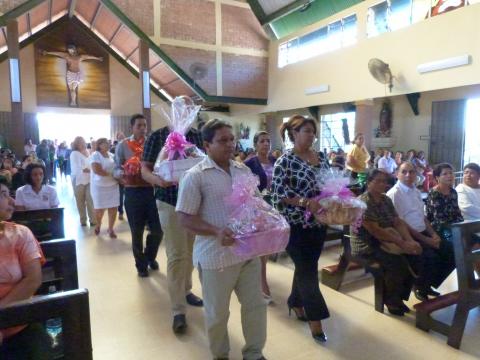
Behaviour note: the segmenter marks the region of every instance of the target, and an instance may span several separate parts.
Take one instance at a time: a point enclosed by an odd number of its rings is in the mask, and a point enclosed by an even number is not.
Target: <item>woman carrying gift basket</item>
[[[302,321],[308,321],[313,337],[316,341],[325,342],[327,338],[323,330],[321,321],[329,317],[329,311],[319,288],[318,269],[318,262],[323,246],[326,233],[326,227],[317,223],[313,217],[308,219],[305,216],[305,212],[317,213],[320,208],[318,202],[313,200],[320,192],[317,183],[316,175],[319,169],[329,167],[323,156],[311,149],[317,133],[315,120],[294,114],[281,128],[281,134],[284,141],[286,136],[294,143],[294,147],[279,158],[275,164],[272,183],[272,200],[277,209],[285,216],[291,227],[290,238],[286,250],[294,262],[295,268],[291,294],[288,300],[289,309],[294,311],[297,318]]]
[[[258,131],[255,135],[253,139],[256,155],[247,161],[245,163],[258,178],[260,182],[258,188],[267,202],[271,202],[271,196],[270,191],[273,175],[273,171],[275,160],[276,159],[269,155],[271,148],[271,144],[270,135],[265,131]],[[266,267],[268,259],[268,256],[261,256],[262,272],[262,289],[264,297],[269,303],[272,301],[270,290],[267,280],[266,273]]]

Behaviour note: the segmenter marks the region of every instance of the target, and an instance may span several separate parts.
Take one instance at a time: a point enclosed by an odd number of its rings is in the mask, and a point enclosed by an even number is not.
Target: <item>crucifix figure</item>
[[[83,80],[80,71],[80,63],[85,60],[90,60],[103,61],[103,57],[98,57],[91,55],[79,55],[76,46],[70,43],[67,47],[67,52],[63,52],[47,51],[43,50],[41,55],[50,55],[65,59],[67,68],[66,73],[66,77],[67,85],[70,97],[70,106],[77,106],[77,91],[78,87]]]

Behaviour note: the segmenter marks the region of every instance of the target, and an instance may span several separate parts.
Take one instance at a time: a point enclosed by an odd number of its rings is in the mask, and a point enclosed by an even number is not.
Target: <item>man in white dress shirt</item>
[[[419,277],[416,281],[416,285],[415,296],[422,301],[428,298],[428,295],[437,296],[440,294],[430,288],[433,287],[437,288],[441,284],[455,267],[453,252],[451,248],[443,246],[440,238],[424,215],[424,204],[421,198],[421,194],[415,185],[416,179],[416,170],[414,166],[411,162],[403,162],[399,167],[397,173],[398,182],[385,194],[390,197],[400,218],[406,222],[412,237],[422,245],[423,250],[418,269]]]
[[[261,266],[259,258],[246,261],[237,258],[228,248],[235,243],[232,231],[228,227],[228,210],[224,198],[231,194],[233,178],[251,171],[246,166],[231,160],[236,146],[231,125],[219,120],[215,119],[206,123],[202,129],[202,135],[208,156],[201,162],[188,171],[180,182],[176,211],[179,215],[181,224],[188,230],[196,235],[193,252],[193,261],[199,272],[202,285],[206,327],[211,353],[214,359],[228,359],[229,355],[228,322],[231,293],[235,291],[241,305],[241,314],[242,328],[246,343],[242,350],[243,359],[250,360],[264,359],[262,351],[266,341],[266,303],[263,298],[260,279]]]
[[[393,175],[397,167],[395,161],[391,156],[392,152],[388,150],[384,150],[384,156],[379,159],[378,164],[378,169],[382,170],[391,175]]]

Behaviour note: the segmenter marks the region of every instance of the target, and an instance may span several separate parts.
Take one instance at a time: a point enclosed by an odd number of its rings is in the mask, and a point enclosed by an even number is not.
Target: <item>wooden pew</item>
[[[458,291],[440,296],[415,305],[416,313],[416,326],[421,329],[426,331],[433,330],[447,336],[448,338],[447,344],[458,349],[460,346],[469,312],[472,309],[480,306],[480,280],[475,278],[474,271],[474,264],[480,261],[480,250],[476,250],[472,249],[472,241],[480,232],[480,221],[470,221],[452,225],[452,240],[454,248],[457,271]],[[448,324],[432,318],[431,314],[435,311],[456,304],[457,304],[452,324]]]
[[[6,328],[19,325],[38,322],[44,322],[49,319],[59,317],[62,319],[63,349],[63,355],[61,358],[67,360],[93,360],[90,322],[89,303],[88,291],[84,288],[42,296],[36,296],[30,299],[13,303],[5,307],[0,309],[0,328]]]
[[[30,210],[24,211],[16,211],[13,213],[11,221],[28,227],[40,242],[55,239],[60,239],[65,237],[64,226],[64,208],[53,208],[51,209]]]
[[[321,269],[321,283],[335,290],[339,291],[343,282],[345,276],[348,271],[364,268],[366,272],[371,274],[374,279],[374,288],[375,310],[382,313],[384,312],[384,273],[381,265],[377,262],[358,257],[353,257],[351,253],[350,237],[349,233],[350,231],[349,226],[344,226],[342,240],[343,252],[340,257],[338,264],[330,265]]]
[[[37,294],[47,294],[51,285],[55,286],[56,291],[62,291],[78,289],[78,276],[76,250],[76,245],[75,240],[52,240],[41,242],[40,245],[47,261],[42,269],[43,277],[42,285],[37,292]]]

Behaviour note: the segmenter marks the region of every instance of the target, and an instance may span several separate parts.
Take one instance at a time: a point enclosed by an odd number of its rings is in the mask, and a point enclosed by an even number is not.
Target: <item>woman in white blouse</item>
[[[71,174],[76,203],[80,218],[81,226],[87,226],[87,212],[91,227],[96,225],[96,218],[93,207],[93,203],[90,190],[90,169],[89,152],[88,152],[84,138],[79,136],[75,138],[72,144],[72,152],[70,156]]]
[[[480,176],[480,166],[475,163],[470,163],[464,166],[463,175],[463,183],[459,184],[456,188],[458,196],[458,203],[463,216],[465,220],[480,220],[480,186],[479,182]]]
[[[96,143],[96,150],[91,156],[91,183],[90,188],[94,207],[96,215],[96,221],[95,234],[99,235],[102,220],[105,210],[108,210],[108,233],[112,239],[117,237],[113,229],[115,222],[117,213],[117,209],[119,205],[119,185],[112,175],[115,166],[113,156],[109,151],[109,144],[107,138],[99,138]]]
[[[45,168],[42,164],[36,163],[31,163],[26,167],[24,176],[26,184],[16,190],[15,203],[15,210],[33,210],[55,208],[59,206],[59,201],[56,190],[53,186],[46,185]]]

